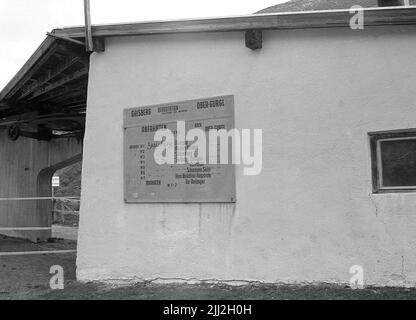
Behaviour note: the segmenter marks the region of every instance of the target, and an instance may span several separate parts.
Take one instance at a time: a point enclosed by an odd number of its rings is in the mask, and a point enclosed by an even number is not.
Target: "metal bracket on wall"
[[[94,37],[93,40],[93,51],[96,52],[104,52],[105,50],[105,39],[102,37]]]
[[[262,49],[262,30],[254,29],[251,30],[247,30],[245,33],[245,43],[246,47],[252,50]]]

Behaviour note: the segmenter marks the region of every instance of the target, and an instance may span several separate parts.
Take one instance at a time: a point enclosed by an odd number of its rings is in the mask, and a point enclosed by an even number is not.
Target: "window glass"
[[[399,187],[403,186],[405,187],[416,186],[416,138],[410,139],[390,140],[380,141],[380,149],[382,181],[382,187]]]

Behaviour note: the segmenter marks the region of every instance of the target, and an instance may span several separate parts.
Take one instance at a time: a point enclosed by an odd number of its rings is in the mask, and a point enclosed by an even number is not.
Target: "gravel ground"
[[[147,300],[152,299],[158,300],[162,299],[171,300],[182,299],[187,300],[204,299],[208,300],[215,299],[253,299],[268,300],[273,299],[277,300],[288,299],[371,299],[416,299],[416,289],[390,288],[368,288],[361,290],[352,290],[346,287],[322,284],[314,286],[298,286],[255,284],[242,286],[214,285],[210,284],[192,285],[162,285],[151,283],[141,283],[131,286],[118,287],[96,283],[80,283],[75,280],[75,253],[67,253],[65,254],[50,254],[15,256],[0,256],[0,300],[23,299],[133,299]],[[0,240],[0,252],[39,250],[75,249],[76,245],[75,241],[59,240],[39,245],[15,239],[5,238]],[[48,273],[52,265],[61,265],[65,272],[65,289],[52,291],[49,287],[49,280],[52,275]]]

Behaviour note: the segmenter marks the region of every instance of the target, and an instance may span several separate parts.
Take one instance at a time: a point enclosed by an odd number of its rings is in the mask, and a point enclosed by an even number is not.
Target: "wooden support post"
[[[262,30],[247,30],[245,33],[245,43],[246,47],[252,49],[250,50],[255,50],[263,48],[262,47]]]

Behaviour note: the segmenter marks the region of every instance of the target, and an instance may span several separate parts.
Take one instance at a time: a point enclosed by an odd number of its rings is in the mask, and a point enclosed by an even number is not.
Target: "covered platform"
[[[35,241],[44,241],[51,236],[51,212],[52,208],[51,193],[51,177],[55,171],[82,160],[82,140],[84,135],[89,61],[89,55],[81,42],[60,39],[49,35],[22,68],[0,93],[0,182],[0,234],[25,238]]]

